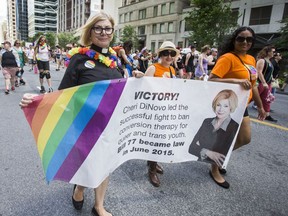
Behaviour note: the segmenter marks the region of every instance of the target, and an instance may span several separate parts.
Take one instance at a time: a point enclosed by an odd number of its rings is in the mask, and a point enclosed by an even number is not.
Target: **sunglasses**
[[[248,43],[253,43],[254,39],[253,37],[247,37],[237,36],[235,40],[240,43],[243,43],[245,41]]]
[[[14,44],[19,45],[21,43],[16,43]]]
[[[171,57],[175,57],[177,55],[176,51],[171,50],[173,51],[165,50],[161,52],[161,56],[165,56],[166,57],[170,55]]]

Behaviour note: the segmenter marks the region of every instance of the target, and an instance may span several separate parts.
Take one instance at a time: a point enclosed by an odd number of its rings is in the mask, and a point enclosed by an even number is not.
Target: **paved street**
[[[228,165],[226,179],[232,185],[228,191],[215,184],[208,174],[209,168],[207,164],[199,162],[189,162],[174,164],[163,164],[165,172],[163,176],[160,176],[161,184],[160,188],[154,188],[148,181],[146,162],[139,160],[131,160],[120,166],[111,176],[105,204],[108,210],[112,212],[114,216],[166,216],[170,215],[179,216],[251,216],[283,216],[288,215],[287,195],[288,191],[288,95],[284,94],[276,94],[276,101],[271,105],[274,112],[270,115],[279,120],[275,125],[265,121],[266,125],[252,120],[252,140],[251,144],[234,152]],[[83,209],[79,212],[74,209],[71,202],[72,190],[72,185],[64,182],[56,181],[48,185],[45,181],[39,157],[32,134],[22,111],[18,105],[23,94],[27,92],[39,93],[39,82],[38,77],[26,67],[24,77],[27,82],[26,86],[21,86],[9,95],[4,95],[4,81],[1,71],[0,80],[0,111],[1,115],[0,150],[0,216],[69,216],[90,215],[94,199],[93,189],[85,190],[85,200]],[[64,73],[63,69],[55,72],[55,64],[51,63],[52,82],[53,88],[57,88]],[[256,118],[256,111],[249,106],[249,113],[252,118]]]

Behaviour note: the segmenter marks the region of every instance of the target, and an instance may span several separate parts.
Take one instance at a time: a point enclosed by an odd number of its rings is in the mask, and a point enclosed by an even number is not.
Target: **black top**
[[[18,67],[15,56],[12,51],[6,51],[6,52],[2,54],[2,62],[1,66],[4,67]]]
[[[190,51],[190,58],[188,59],[187,66],[192,67],[194,66],[194,57],[195,57]],[[187,53],[186,57],[187,59],[187,55],[188,55]],[[184,63],[185,65],[185,62]]]
[[[279,73],[280,69],[280,66],[278,62],[277,63],[273,57],[271,60],[270,60],[274,68],[273,74],[273,78],[275,79],[278,78]]]
[[[148,67],[148,59],[143,61],[142,59],[141,61],[141,57],[145,57],[141,54],[139,57],[138,61],[139,63],[139,67],[141,72],[145,73]]]
[[[62,80],[58,89],[60,90],[63,89],[75,86],[102,80],[107,80],[123,78],[121,74],[117,68],[110,68],[105,65],[97,60],[91,58],[84,54],[75,54],[71,58],[67,69]],[[92,44],[90,48],[98,52],[101,52],[102,48],[98,47]],[[107,53],[101,53],[106,56],[112,55],[109,52]]]
[[[266,83],[269,84],[273,81],[272,80],[274,68],[272,64],[271,62],[271,64],[264,59],[264,63],[265,61],[262,73],[264,77]],[[261,81],[258,77],[258,82],[261,83]]]
[[[225,131],[221,126],[218,130],[215,131],[212,122],[215,118],[208,118],[203,121],[203,122],[200,128],[196,134],[189,148],[189,153],[199,157],[199,161],[200,159],[200,152],[203,148],[220,153],[226,156],[234,138],[237,131],[238,127],[239,124],[232,119],[230,119],[230,121],[227,126]]]

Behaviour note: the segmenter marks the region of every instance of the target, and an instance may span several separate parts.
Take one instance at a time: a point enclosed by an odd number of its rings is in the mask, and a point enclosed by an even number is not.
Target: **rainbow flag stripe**
[[[69,182],[85,160],[94,146],[107,125],[111,117],[126,84],[126,79],[120,80],[111,80],[92,83],[58,91],[49,94],[37,96],[31,105],[23,109],[27,120],[32,130],[32,132],[37,144],[37,148],[40,156],[47,181],[58,180]]]

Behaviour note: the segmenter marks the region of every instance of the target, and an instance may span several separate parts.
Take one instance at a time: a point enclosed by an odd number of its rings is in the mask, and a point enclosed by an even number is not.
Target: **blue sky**
[[[2,19],[7,19],[7,0],[0,0],[1,9],[0,10],[0,21],[4,20]]]

